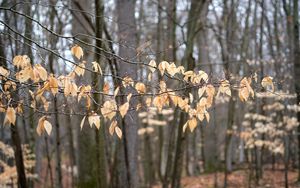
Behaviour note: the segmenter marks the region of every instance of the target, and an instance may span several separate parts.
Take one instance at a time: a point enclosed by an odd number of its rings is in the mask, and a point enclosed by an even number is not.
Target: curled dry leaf
[[[160,70],[161,75],[164,75],[165,70],[166,70],[169,65],[170,64],[166,61],[162,61],[158,66],[159,72]]]
[[[30,58],[26,55],[18,55],[13,58],[13,62],[14,66],[15,66],[19,69],[20,68],[22,69],[30,65]]]
[[[127,102],[130,102],[132,95],[132,93],[129,93],[127,97]]]
[[[122,131],[117,125],[115,128],[115,131],[117,135],[121,140],[122,137]]]
[[[37,78],[43,80],[43,81],[47,80],[48,76],[46,69],[39,64],[36,64],[34,67],[34,71],[37,75]]]
[[[125,88],[128,86],[134,86],[134,82],[131,77],[129,77],[127,76],[123,78],[122,83]]]
[[[114,97],[116,97],[118,95],[120,87],[119,86],[115,89],[114,93]]]
[[[138,93],[143,94],[146,92],[146,88],[144,84],[140,82],[135,85],[135,89],[136,89]]]
[[[85,62],[81,63],[75,67],[74,72],[79,76],[83,76],[85,71],[85,63],[83,63]]]
[[[98,130],[100,127],[100,116],[96,113],[92,113],[92,114],[88,116],[88,121],[90,125],[91,128],[93,124],[94,126],[95,124],[95,126]]]
[[[150,66],[149,67],[150,71],[153,73],[156,69],[157,66],[155,61],[153,60],[152,59],[149,63]]]
[[[52,75],[50,75],[48,79],[49,85],[49,87],[53,95],[56,95],[58,92],[58,82],[56,78]]]
[[[81,121],[80,126],[81,130],[82,130],[86,117],[85,115]]]
[[[117,106],[115,101],[113,100],[109,100],[111,101],[106,101],[103,105],[102,109],[101,107],[101,112],[103,116],[111,120],[116,114]]]
[[[81,47],[77,45],[76,45],[72,47],[71,50],[72,53],[79,61],[82,56],[83,58],[83,51]]]
[[[127,102],[125,103],[119,107],[119,110],[122,118],[125,118],[123,117],[127,114],[129,107],[129,102]]]
[[[197,120],[194,116],[192,119],[188,120],[188,125],[191,132],[195,131],[194,130],[197,126]]]
[[[253,97],[254,97],[254,93],[253,88],[252,90],[250,83],[251,85],[251,78],[246,78],[246,77],[242,79],[240,83],[239,93],[239,97],[241,101],[247,101],[250,95]]]
[[[16,112],[14,108],[12,107],[8,107],[6,111],[6,114],[4,120],[4,125],[11,125],[11,124],[15,125],[16,119]]]
[[[26,82],[27,81],[31,78],[34,78],[34,75],[33,70],[31,66],[28,66],[26,67],[22,70],[16,73],[16,79],[22,83]]]
[[[110,127],[109,126],[109,131],[110,135],[113,135],[115,130],[116,125],[117,127],[117,122],[115,119],[113,122],[112,120]]]
[[[168,73],[172,76],[173,76],[177,73],[179,72],[179,71],[176,66],[174,62],[172,63],[168,66],[166,68]]]
[[[268,87],[271,87],[272,91],[274,91],[273,77],[269,76],[267,76],[263,78],[261,82],[262,88],[263,86],[266,90]]]
[[[5,76],[3,77],[8,77],[9,75],[9,71],[1,66],[0,67],[0,75]]]
[[[46,116],[42,116],[39,120],[38,122],[38,126],[37,126],[36,130],[38,134],[39,135],[41,135],[45,130],[49,136],[50,135],[52,130],[52,126],[50,122],[46,120],[47,117]]]
[[[93,63],[92,61],[92,66],[94,71],[102,75],[103,74],[100,64],[94,61]]]
[[[231,96],[230,84],[228,80],[222,80],[220,85],[219,88],[217,96],[219,96],[220,93],[227,94],[229,96]]]

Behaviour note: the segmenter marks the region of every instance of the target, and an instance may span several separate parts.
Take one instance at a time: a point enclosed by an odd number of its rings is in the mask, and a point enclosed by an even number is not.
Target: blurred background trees
[[[239,83],[243,77],[255,76],[259,81],[266,76],[273,76],[274,91],[265,90],[258,81],[254,86],[256,96],[245,104],[239,100],[237,88],[232,88],[232,97],[217,97],[210,111],[210,121],[199,122],[194,132],[181,132],[188,117],[176,108],[165,108],[160,111],[154,108],[143,108],[139,111],[132,110],[118,123],[123,133],[122,139],[109,134],[109,126],[111,122],[102,118],[100,130],[83,126],[82,131],[79,124],[85,113],[73,114],[76,109],[84,109],[86,104],[71,97],[49,97],[50,103],[36,104],[42,109],[46,107],[50,109],[53,128],[52,135],[37,135],[36,130],[39,118],[45,110],[35,111],[31,108],[30,86],[14,94],[24,102],[22,115],[17,117],[16,126],[6,127],[0,125],[0,182],[3,186],[36,187],[149,187],[157,185],[164,187],[180,187],[181,176],[200,176],[205,173],[225,172],[221,182],[216,173],[214,187],[231,186],[228,177],[230,173],[238,169],[246,169],[248,185],[256,186],[264,176],[264,168],[284,169],[285,175],[282,179],[285,187],[289,187],[288,177],[289,171],[298,169],[300,178],[300,106],[300,87],[299,6],[298,0],[272,0],[268,1],[234,0],[77,0],[70,1],[64,0],[57,1],[51,0],[34,1],[1,0],[0,5],[0,65],[14,72],[12,60],[16,55],[27,55],[32,65],[41,64],[51,73],[55,75],[70,74],[74,62],[81,63],[71,55],[70,48],[76,44],[80,45],[84,51],[85,62],[98,62],[106,76],[98,77],[90,71],[82,77],[76,79],[76,85],[82,85],[91,82],[95,91],[102,91],[108,82],[112,87],[108,90],[113,91],[122,85],[120,78],[128,77],[158,87],[160,79],[165,79],[167,84],[177,87],[176,82],[169,78],[158,73],[153,73],[152,78],[148,80],[149,70],[144,70],[141,64],[148,64],[151,60],[172,62],[189,70],[197,71],[204,70],[212,81],[226,78],[231,83]],[[95,110],[108,99],[96,93],[91,109]],[[127,95],[134,90],[121,88],[121,93]],[[117,100],[118,105],[123,104],[126,100],[125,96]],[[140,99],[133,98],[131,103],[138,104]],[[156,92],[157,88],[151,86],[151,92]],[[0,123],[4,120],[3,112],[0,116]]]

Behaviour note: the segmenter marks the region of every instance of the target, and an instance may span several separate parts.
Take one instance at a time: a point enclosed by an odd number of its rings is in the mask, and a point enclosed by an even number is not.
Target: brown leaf
[[[76,45],[71,48],[71,51],[74,56],[75,56],[79,61],[82,56],[83,58],[83,51],[81,47],[76,44]]]

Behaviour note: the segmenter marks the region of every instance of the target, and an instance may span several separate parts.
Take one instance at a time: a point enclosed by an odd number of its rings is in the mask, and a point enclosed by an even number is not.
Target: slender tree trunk
[[[96,151],[96,162],[97,170],[96,168],[97,176],[97,184],[99,188],[103,188],[107,187],[106,163],[105,148],[105,141],[104,136],[105,138],[104,126],[102,122],[102,124],[99,130],[95,129]],[[101,60],[101,50],[98,48],[102,48],[102,36],[104,25],[103,14],[104,16],[104,6],[102,0],[95,0],[95,5],[96,25],[95,30],[96,42],[95,57],[96,61],[100,64]],[[94,73],[93,76],[93,85],[95,89],[101,91],[103,87],[103,79],[101,76],[101,80],[99,83],[99,77],[98,75]],[[98,103],[100,102],[100,96],[96,94],[93,95],[94,100]],[[98,106],[95,106],[95,110],[97,110]]]
[[[23,158],[23,155],[22,151],[21,142],[17,127],[17,122],[16,125],[10,125],[11,134],[13,143],[14,154],[15,158],[16,165],[18,178],[18,188],[26,188],[27,186],[27,182],[26,178],[25,169]]]
[[[124,151],[122,156],[118,156],[125,160],[125,166],[120,167],[118,170],[121,170],[119,174],[122,179],[118,186],[135,188],[138,187],[138,158],[137,160],[138,138],[137,134],[138,126],[138,119],[136,111],[128,111],[123,120],[122,129],[123,134],[122,139],[122,146]],[[124,43],[125,41],[127,45],[134,48],[137,46],[136,29],[135,14],[134,16],[136,1],[134,0],[117,0],[116,4],[118,21],[118,32],[119,42]],[[137,65],[131,65],[121,61],[119,61],[118,64],[119,72],[121,77],[129,76],[135,81],[137,77]],[[135,57],[135,51],[130,48],[120,46],[119,50],[119,54],[121,57],[129,60]],[[127,88],[125,89],[121,88],[121,92],[126,94],[135,92],[135,90],[131,88]],[[134,106],[138,103],[136,98],[132,98],[129,104]],[[121,168],[126,168],[125,169],[119,169]],[[126,100],[122,100],[123,102]]]

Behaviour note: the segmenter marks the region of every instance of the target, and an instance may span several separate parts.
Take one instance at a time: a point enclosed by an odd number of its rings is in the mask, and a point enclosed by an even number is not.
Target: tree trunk
[[[10,125],[11,133],[13,144],[14,153],[16,165],[18,178],[18,187],[21,188],[26,188],[27,186],[26,176],[25,172],[25,168],[23,159],[23,155],[22,151],[21,142],[17,127],[17,122],[16,125]]]
[[[118,156],[125,160],[125,167],[122,165],[125,169],[117,169],[122,171],[119,173],[121,182],[118,183],[118,186],[135,188],[138,187],[138,166],[137,161],[138,138],[137,134],[138,126],[138,117],[136,111],[129,111],[126,115],[123,120],[122,129],[123,134],[122,141],[122,147],[124,151],[122,156]],[[124,43],[129,46],[135,49],[137,44],[135,14],[134,16],[136,1],[134,0],[117,0],[116,4],[118,21],[118,32],[119,42]],[[128,64],[119,60],[118,64],[119,72],[121,77],[129,76],[135,81],[137,77],[137,65]],[[130,60],[135,57],[135,51],[129,48],[123,46],[119,46],[119,56],[125,59]],[[121,92],[127,94],[135,92],[133,88],[122,89],[122,87]],[[131,98],[130,105],[134,106],[138,103],[136,98]],[[122,100],[123,102],[126,100]]]

